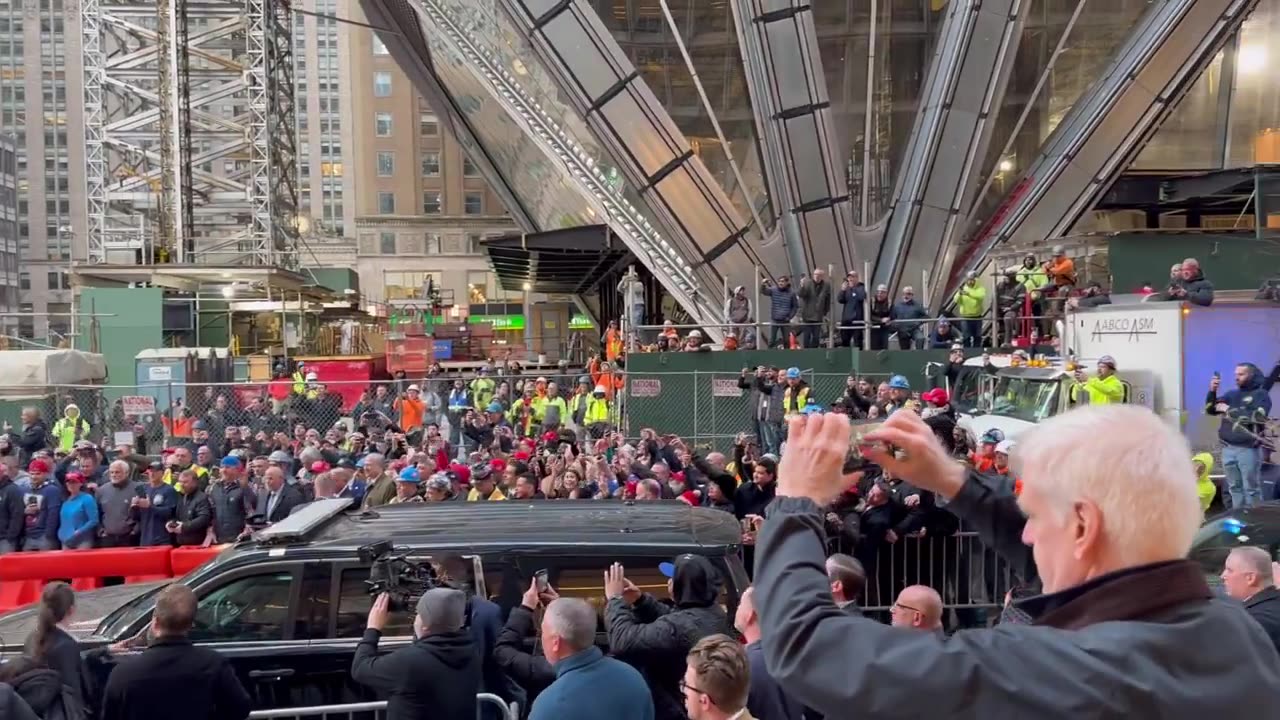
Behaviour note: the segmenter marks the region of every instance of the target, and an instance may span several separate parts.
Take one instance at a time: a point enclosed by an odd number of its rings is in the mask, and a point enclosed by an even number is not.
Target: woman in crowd
[[[62,628],[72,620],[75,607],[75,594],[70,586],[62,582],[53,582],[45,586],[39,602],[36,628],[27,638],[24,645],[24,655],[35,663],[49,668],[57,672],[62,684],[66,686],[75,698],[83,702],[85,695],[84,673],[78,642]]]

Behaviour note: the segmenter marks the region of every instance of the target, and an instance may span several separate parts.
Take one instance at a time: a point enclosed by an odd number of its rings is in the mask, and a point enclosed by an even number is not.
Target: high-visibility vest
[[[808,385],[802,386],[798,394],[798,400],[793,409],[792,400],[792,386],[787,386],[784,392],[783,404],[784,416],[788,416],[800,413],[807,404],[810,388]]]
[[[602,399],[598,399],[593,396],[588,401],[584,423],[588,425],[608,422],[609,414],[609,405],[607,400]]]
[[[299,371],[295,371],[292,375],[292,388],[293,392],[300,395],[304,393],[306,389],[306,382],[305,375]]]
[[[90,431],[90,425],[81,414],[73,420],[67,417],[63,417],[56,422],[51,433],[57,441],[59,449],[66,452],[71,452],[75,442],[81,439],[86,439]]]
[[[473,401],[473,407],[479,410],[485,410],[492,400],[495,393],[495,384],[493,380],[481,377],[473,380],[470,384],[470,389]]]
[[[167,469],[163,478],[163,482],[175,488],[177,487],[178,478],[182,471],[174,473],[172,468]],[[194,464],[189,469],[193,470],[203,486],[207,484],[209,472],[202,466]]]

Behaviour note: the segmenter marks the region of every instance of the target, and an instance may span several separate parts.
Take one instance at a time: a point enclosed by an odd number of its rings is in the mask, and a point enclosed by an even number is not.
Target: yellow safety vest
[[[292,379],[293,383],[292,388],[293,393],[301,395],[306,391],[306,383],[305,376],[303,373],[295,371],[292,375]]]
[[[172,468],[167,469],[163,478],[164,483],[173,487],[176,489],[178,478],[181,472],[174,474]],[[195,473],[198,480],[203,480],[206,485],[209,474],[209,471],[202,466],[194,464],[190,467]]]
[[[783,404],[784,416],[788,416],[800,413],[807,404],[808,397],[810,392],[810,387],[806,385],[801,388],[798,394],[798,401],[792,410],[792,386],[787,386],[784,392]]]
[[[607,423],[609,416],[609,405],[607,400],[591,397],[588,402],[584,423],[587,425],[598,423]]]
[[[70,452],[77,440],[87,439],[91,428],[89,422],[81,415],[77,415],[75,420],[65,417],[58,420],[52,429],[51,433],[57,441],[59,449],[65,452]],[[77,429],[82,430],[77,437]]]

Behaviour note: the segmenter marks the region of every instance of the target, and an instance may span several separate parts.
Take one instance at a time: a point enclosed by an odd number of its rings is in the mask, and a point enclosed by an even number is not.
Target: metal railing
[[[275,719],[300,720],[307,718],[350,718],[363,717],[386,718],[387,701],[311,706],[254,711],[249,714],[249,720],[271,720]],[[498,696],[488,693],[481,693],[476,695],[477,701],[477,718],[481,718],[484,705],[495,705],[501,709],[503,720],[517,720],[519,716],[518,704],[514,702],[508,704]]]

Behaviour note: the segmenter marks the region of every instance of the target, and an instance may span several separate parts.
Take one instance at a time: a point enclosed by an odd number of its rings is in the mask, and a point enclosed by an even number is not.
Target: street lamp
[[[523,296],[524,332],[524,337],[526,349],[530,356],[534,354],[533,329],[533,321],[530,297],[530,292],[532,288],[531,282],[525,281],[522,286],[524,292]]]

